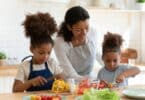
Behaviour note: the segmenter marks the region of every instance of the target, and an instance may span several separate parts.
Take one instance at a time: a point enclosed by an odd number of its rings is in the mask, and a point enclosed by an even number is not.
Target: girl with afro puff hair
[[[15,80],[13,88],[13,92],[33,91],[46,90],[51,89],[53,82],[55,78],[63,78],[62,71],[62,70],[54,60],[50,58],[49,57],[51,53],[54,43],[51,37],[51,35],[57,31],[57,26],[55,21],[51,15],[47,13],[40,13],[40,12],[36,14],[31,14],[27,15],[25,20],[23,23],[25,31],[25,36],[29,38],[30,38],[30,50],[33,55],[31,60],[30,61],[26,60],[22,62],[18,68],[18,71]]]
[[[105,67],[104,67],[99,71],[98,76],[98,80],[100,80],[104,81],[108,83],[118,83],[117,85],[118,87],[123,86],[129,85],[128,84],[128,79],[129,77],[137,75],[140,71],[137,67],[133,66],[126,65],[122,65],[120,64],[121,52],[121,46],[123,41],[122,37],[118,34],[116,34],[108,32],[104,37],[102,53],[102,58],[104,62]]]

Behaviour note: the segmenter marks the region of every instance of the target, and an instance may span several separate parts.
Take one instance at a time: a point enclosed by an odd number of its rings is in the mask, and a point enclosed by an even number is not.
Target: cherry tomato
[[[47,100],[47,96],[41,96],[41,100]]]
[[[105,89],[105,85],[103,84],[99,84],[99,88],[103,89],[104,87]]]

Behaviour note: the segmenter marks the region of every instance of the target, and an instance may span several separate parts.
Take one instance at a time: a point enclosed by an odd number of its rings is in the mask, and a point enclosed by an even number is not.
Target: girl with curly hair
[[[18,72],[16,76],[13,88],[14,93],[15,92],[22,92],[26,90],[27,91],[33,91],[46,90],[51,89],[54,79],[55,78],[63,78],[62,71],[62,70],[57,64],[54,60],[49,57],[51,53],[54,43],[51,37],[52,34],[57,31],[57,26],[55,21],[51,15],[47,13],[40,13],[40,12],[36,14],[31,14],[27,15],[25,20],[23,24],[24,26],[25,32],[25,36],[29,38],[30,38],[30,50],[33,55],[31,60],[30,61],[26,60],[22,62],[18,68]]]
[[[100,70],[98,74],[98,78],[96,79],[101,80],[103,80],[108,83],[118,83],[118,86],[124,86],[128,85],[128,78],[136,75],[141,71],[136,67],[135,66],[123,65],[120,64],[121,52],[121,47],[123,40],[121,35],[113,33],[108,32],[104,37],[102,53],[102,58],[104,62],[104,64],[105,66]]]

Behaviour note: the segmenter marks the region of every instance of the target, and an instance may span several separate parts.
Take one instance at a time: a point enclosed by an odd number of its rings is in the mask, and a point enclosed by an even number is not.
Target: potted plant
[[[0,65],[5,65],[6,61],[6,57],[7,58],[5,53],[4,52],[0,52]]]
[[[145,1],[145,0],[137,0],[138,3],[144,3]]]
[[[138,10],[145,10],[145,0],[137,0],[136,2],[136,6]]]

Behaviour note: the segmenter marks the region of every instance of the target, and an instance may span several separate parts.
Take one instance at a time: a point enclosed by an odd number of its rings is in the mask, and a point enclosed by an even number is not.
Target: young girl
[[[51,89],[54,77],[55,78],[62,78],[62,70],[54,61],[54,60],[49,58],[52,48],[54,44],[52,38],[49,36],[53,33],[57,31],[56,24],[56,23],[52,17],[47,13],[36,13],[38,14],[27,15],[25,20],[23,24],[25,29],[25,33],[26,37],[30,37],[30,50],[33,55],[31,60],[29,62],[28,60],[21,63],[18,69],[18,72],[16,76],[13,88],[13,91],[16,92],[31,91],[46,90]]]
[[[132,76],[134,76],[140,72],[140,70],[136,67],[126,65],[122,65],[120,64],[121,48],[120,48],[122,44],[123,40],[121,36],[117,34],[113,34],[108,32],[104,37],[103,45],[102,58],[104,62],[105,66],[105,67],[100,70],[98,74],[98,79],[101,80],[105,80],[106,82],[113,83],[117,82],[118,84],[118,86],[124,86],[128,84],[128,78]]]

